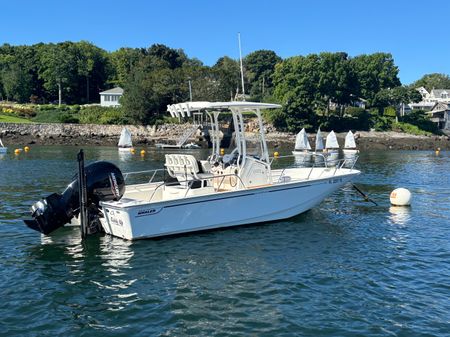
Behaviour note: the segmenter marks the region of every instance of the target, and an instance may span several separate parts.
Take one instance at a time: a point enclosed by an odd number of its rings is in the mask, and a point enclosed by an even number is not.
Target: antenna
[[[244,81],[243,64],[242,55],[241,44],[240,33],[238,33],[239,50],[240,60],[240,68],[241,74],[242,92],[242,98],[244,102],[245,100],[245,94]]]

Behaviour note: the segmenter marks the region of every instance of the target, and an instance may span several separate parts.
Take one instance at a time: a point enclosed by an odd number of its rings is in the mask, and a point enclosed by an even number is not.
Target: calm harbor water
[[[130,242],[107,236],[93,236],[81,244],[78,228],[62,228],[47,238],[25,227],[21,220],[28,215],[30,205],[41,197],[64,189],[76,171],[76,147],[34,146],[29,153],[0,156],[0,335],[9,336],[181,336],[185,335],[202,336],[450,336],[450,154],[446,151],[437,156],[432,152],[383,152],[363,153],[357,166],[364,172],[355,182],[379,204],[366,203],[348,186],[328,198],[315,209],[289,220],[245,227],[153,240]],[[87,160],[111,160],[124,171],[136,171],[160,167],[165,153],[150,149],[144,159],[137,155],[120,158],[116,149],[107,147],[86,147]],[[400,186],[409,188],[414,196],[412,208],[397,208],[389,206],[389,192]]]

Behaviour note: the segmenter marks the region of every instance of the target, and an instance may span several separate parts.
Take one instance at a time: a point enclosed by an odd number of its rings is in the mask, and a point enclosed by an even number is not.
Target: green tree
[[[147,51],[148,55],[156,58],[166,63],[167,66],[171,69],[180,68],[187,59],[187,57],[183,51],[184,50],[178,49],[178,50],[170,48],[162,44],[154,44]]]
[[[338,108],[339,116],[343,116],[345,105],[348,105],[352,100],[356,91],[356,79],[354,74],[347,54],[342,52],[334,53],[323,52],[319,56],[319,74],[318,91],[319,91],[323,101],[326,105],[326,111],[329,112],[329,107],[332,102],[336,104]]]
[[[13,100],[17,101],[21,103],[27,103],[31,95],[31,75],[25,71],[22,67],[16,63],[14,63],[5,68],[1,72],[1,76],[3,84],[3,89],[8,100]]]
[[[40,61],[40,69],[39,76],[44,82],[44,87],[51,92],[56,86],[58,91],[58,105],[62,105],[62,97],[64,85],[71,83],[73,83],[74,73],[77,69],[77,63],[73,51],[73,43],[69,42],[63,42],[65,43],[54,44],[50,44],[41,50]],[[65,91],[70,91],[70,86],[68,85]]]
[[[351,65],[357,80],[358,88],[356,95],[367,100],[372,104],[376,94],[381,90],[384,89],[397,87],[401,85],[398,75],[398,68],[395,64],[391,54],[387,53],[375,53],[368,55],[360,55],[351,59]]]
[[[218,93],[218,100],[227,100],[234,99],[237,92],[241,92],[240,68],[238,62],[226,56],[219,58],[215,65],[211,68],[218,82],[218,85],[220,89],[220,93]]]
[[[147,54],[145,49],[137,48],[121,48],[109,54],[109,59],[112,65],[113,70],[111,74],[111,82],[115,84],[120,86],[124,86],[127,80],[127,78],[133,69],[146,54]]]
[[[320,74],[319,73],[320,60],[318,55],[312,54],[305,57],[301,56],[292,57],[285,60],[276,66],[273,78],[275,87],[274,92],[275,99],[283,105],[283,109],[281,113],[278,111],[273,111],[279,121],[284,118],[286,127],[290,131],[296,131],[303,127],[307,128],[311,128],[316,125],[317,117],[314,108],[320,99],[320,94],[318,88]]]
[[[414,82],[410,85],[411,87],[416,88],[423,87],[429,92],[433,89],[449,89],[450,87],[450,76],[445,74],[435,73],[431,73],[433,74],[427,74],[425,75],[420,79]]]
[[[86,94],[86,103],[90,103],[91,89],[90,83],[92,80],[95,84],[103,86],[104,83],[107,77],[105,66],[107,62],[106,52],[103,50],[86,41],[79,41],[75,46],[77,50],[77,65],[78,75],[79,75],[85,78]]]
[[[244,59],[245,75],[247,76],[249,83],[249,92],[253,99],[262,100],[266,97],[271,95],[273,90],[273,83],[272,76],[275,70],[275,65],[283,60],[273,51],[269,50],[258,50],[247,55]]]

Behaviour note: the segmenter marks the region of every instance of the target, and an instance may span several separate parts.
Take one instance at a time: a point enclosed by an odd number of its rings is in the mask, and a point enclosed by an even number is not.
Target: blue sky
[[[134,47],[147,47],[155,43],[162,43],[174,48],[183,48],[189,57],[195,57],[210,66],[220,57],[226,55],[238,59],[237,32],[241,32],[243,55],[261,49],[271,49],[283,58],[325,51],[344,51],[353,56],[381,51],[392,53],[399,68],[402,83],[407,84],[427,73],[437,72],[450,74],[450,48],[449,33],[450,1],[360,0],[274,0],[242,1],[228,0],[217,1],[197,0],[148,1],[84,0],[19,0],[3,1],[1,3],[0,34],[0,43],[21,44],[32,44],[40,42],[51,42],[87,40],[110,52],[123,46]]]

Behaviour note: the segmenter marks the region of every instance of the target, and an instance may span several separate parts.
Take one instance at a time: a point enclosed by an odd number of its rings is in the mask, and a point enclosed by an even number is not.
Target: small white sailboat
[[[297,134],[296,138],[295,147],[294,151],[292,151],[292,154],[296,156],[296,161],[298,164],[298,162],[302,163],[310,161],[310,160],[312,156],[311,147],[308,138],[307,134],[304,128]]]
[[[132,142],[132,138],[131,133],[128,129],[124,127],[121,132],[120,138],[119,140],[118,147],[120,151],[128,151],[132,148],[133,148]]]
[[[352,131],[349,131],[346,136],[345,141],[344,149],[343,150],[344,154],[355,154],[359,152],[359,150],[357,150],[355,140],[354,133],[353,135]]]
[[[315,151],[316,153],[321,152],[323,152],[324,148],[323,140],[320,128],[319,126],[316,136],[315,147]]]
[[[7,147],[4,146],[1,139],[0,140],[0,154],[8,153],[7,152]]]
[[[327,135],[326,139],[325,150],[326,156],[326,160],[328,165],[332,165],[336,163],[338,159],[339,153],[339,146],[336,135],[333,130]]]

